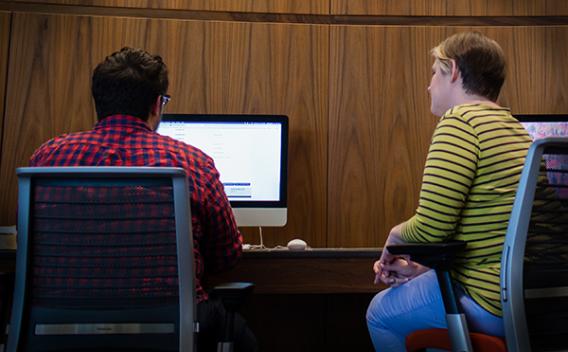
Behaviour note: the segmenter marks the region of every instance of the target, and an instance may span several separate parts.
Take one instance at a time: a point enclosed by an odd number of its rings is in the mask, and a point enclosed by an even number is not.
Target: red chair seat
[[[433,348],[451,350],[451,344],[447,329],[427,329],[413,332],[406,337],[406,347],[409,352],[419,351],[428,348]],[[505,352],[507,351],[504,339],[499,337],[477,333],[469,333],[474,351],[479,352]]]

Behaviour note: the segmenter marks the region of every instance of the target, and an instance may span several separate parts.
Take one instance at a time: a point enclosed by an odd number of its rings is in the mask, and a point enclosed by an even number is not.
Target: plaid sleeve
[[[232,210],[219,177],[219,173],[215,167],[211,159],[205,171],[204,208],[203,230],[202,253],[205,260],[205,266],[209,272],[220,271],[235,265],[242,252],[242,236],[237,227]]]

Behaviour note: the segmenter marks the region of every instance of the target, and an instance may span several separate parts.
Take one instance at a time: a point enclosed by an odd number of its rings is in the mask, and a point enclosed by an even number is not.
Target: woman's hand
[[[390,287],[396,287],[407,282],[429,270],[429,268],[411,260],[408,256],[400,256],[390,263],[385,263],[382,268],[383,272],[390,272]]]
[[[392,287],[397,287],[429,270],[429,268],[427,267],[412,261],[408,256],[399,256],[387,261],[383,261],[383,256],[380,257],[382,258],[375,262],[373,267],[375,274],[375,284],[381,282]],[[388,255],[384,258],[391,258],[393,255]]]
[[[386,240],[379,260],[374,263],[373,268],[375,274],[375,278],[374,283],[377,284],[381,282],[385,284],[390,285],[394,283],[395,276],[391,276],[390,270],[385,270],[385,265],[389,265],[393,263],[398,257],[391,254],[387,249],[388,245],[404,243],[401,238],[401,233],[402,223],[392,228]]]
[[[385,246],[383,249],[380,259],[373,264],[373,270],[375,274],[375,278],[374,283],[377,284],[382,281],[385,284],[390,285],[392,281],[391,274],[387,268],[385,271],[385,266],[390,264],[398,258],[389,253]]]
[[[391,254],[387,249],[388,245],[405,243],[404,242],[401,237],[402,223],[392,228],[386,241],[383,248],[380,259],[374,263],[373,268],[375,275],[374,283],[377,284],[381,282],[392,287],[397,287],[430,269],[410,260],[409,256],[396,256]]]

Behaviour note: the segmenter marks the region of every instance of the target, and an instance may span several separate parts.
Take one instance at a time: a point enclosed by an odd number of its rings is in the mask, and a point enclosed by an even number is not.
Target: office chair
[[[193,244],[188,182],[184,169],[160,167],[50,167],[46,168],[21,168],[17,170],[19,186],[18,215],[18,245],[13,306],[7,351],[95,351],[129,350],[134,351],[194,351],[196,329]],[[235,295],[251,289],[252,284],[242,284],[238,287],[231,286],[219,295]],[[231,346],[230,340],[218,346]]]
[[[469,333],[466,321],[454,294],[449,271],[452,259],[467,246],[462,242],[453,242],[438,244],[413,244],[387,246],[392,254],[410,254],[412,259],[435,269],[442,293],[449,330],[439,329],[420,330],[409,335],[406,341],[408,351],[416,351],[428,348],[439,348],[457,351],[555,351],[568,349],[568,256],[568,138],[548,138],[534,142],[529,150],[518,188],[504,244],[501,265],[501,298],[506,339],[475,333]]]

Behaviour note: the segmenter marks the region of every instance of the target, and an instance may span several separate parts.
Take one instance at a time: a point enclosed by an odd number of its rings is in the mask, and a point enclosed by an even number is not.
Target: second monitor
[[[234,213],[238,226],[285,226],[287,219],[287,159],[288,137],[288,117],[281,115],[221,115],[163,114],[157,133],[175,138],[200,149],[213,158]]]

